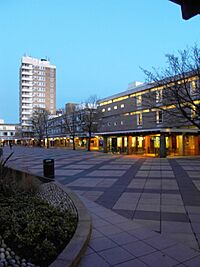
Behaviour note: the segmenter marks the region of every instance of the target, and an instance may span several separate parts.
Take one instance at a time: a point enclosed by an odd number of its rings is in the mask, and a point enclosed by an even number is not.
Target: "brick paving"
[[[200,256],[195,253],[199,249],[200,237],[200,158],[169,158],[165,159],[105,154],[97,152],[74,151],[61,149],[50,149],[13,147],[14,154],[10,160],[9,165],[37,174],[42,174],[42,160],[46,158],[53,158],[55,162],[55,179],[78,193],[90,207],[96,207],[91,210],[93,216],[94,232],[98,237],[98,242],[93,242],[87,253],[87,265],[81,262],[82,266],[94,266],[89,263],[95,261],[95,266],[159,266],[160,261],[165,266],[200,266]],[[102,213],[110,212],[116,220],[125,220],[127,226],[141,228],[131,234],[132,229],[122,232],[119,227],[110,222],[106,226],[104,218],[94,213],[102,209]],[[171,241],[166,241],[167,247],[159,247],[159,239],[160,233]],[[146,229],[145,246],[137,235],[142,233],[141,229]],[[177,245],[177,241],[191,248],[190,253],[186,251],[182,257],[180,251],[184,252],[185,246]],[[10,152],[9,148],[4,147],[4,156]],[[152,240],[148,233],[152,233],[157,236]],[[146,251],[144,256],[140,254],[142,250]],[[115,259],[110,260],[111,253]],[[175,249],[177,251],[176,255],[172,254]],[[125,239],[128,243],[122,245]],[[101,251],[101,244],[105,245]],[[101,226],[101,231],[97,228]],[[194,256],[191,251],[195,252]]]

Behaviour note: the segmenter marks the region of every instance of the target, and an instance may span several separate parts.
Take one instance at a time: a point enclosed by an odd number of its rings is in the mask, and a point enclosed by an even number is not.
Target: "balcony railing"
[[[32,94],[22,94],[21,96],[24,98],[32,98]]]

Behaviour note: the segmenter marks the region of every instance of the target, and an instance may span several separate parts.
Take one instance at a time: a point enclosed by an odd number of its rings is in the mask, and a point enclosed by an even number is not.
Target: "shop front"
[[[145,134],[137,136],[132,135],[114,136],[108,136],[103,138],[104,142],[104,152],[109,152],[121,154],[130,154],[152,156],[156,157],[177,156],[181,156],[200,155],[200,136],[196,134],[186,133],[171,133],[161,132],[159,133]]]
[[[45,138],[45,146],[54,147],[72,148],[73,146],[73,141],[72,137],[65,137],[61,136],[63,137],[55,137]],[[78,148],[87,148],[88,137],[75,137],[74,142],[75,140],[75,146]],[[93,137],[92,137],[90,141],[92,151],[93,150],[98,150],[99,148],[99,137],[97,136]]]

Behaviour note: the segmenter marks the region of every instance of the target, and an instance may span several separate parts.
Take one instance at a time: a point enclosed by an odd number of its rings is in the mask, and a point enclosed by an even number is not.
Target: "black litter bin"
[[[49,178],[53,178],[55,177],[54,172],[54,159],[44,159],[43,162],[43,170],[44,176]]]

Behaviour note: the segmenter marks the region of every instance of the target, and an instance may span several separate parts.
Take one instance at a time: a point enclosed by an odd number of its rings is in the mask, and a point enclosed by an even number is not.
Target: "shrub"
[[[7,198],[0,196],[0,234],[8,245],[20,256],[25,258],[32,262],[41,266],[48,266],[64,248],[70,240],[76,228],[77,221],[75,217],[67,211],[62,211],[49,205],[49,204],[35,196],[31,196],[27,194],[19,196],[10,196]]]
[[[12,154],[4,161],[0,159],[0,236],[2,236],[6,244],[21,257],[42,267],[46,267],[47,266],[56,259],[57,255],[61,252],[71,239],[75,231],[77,223],[77,217],[66,210],[62,210],[49,204],[40,198],[36,194],[39,183],[29,175],[25,175],[22,177],[15,177],[13,172],[6,168],[5,164]]]

